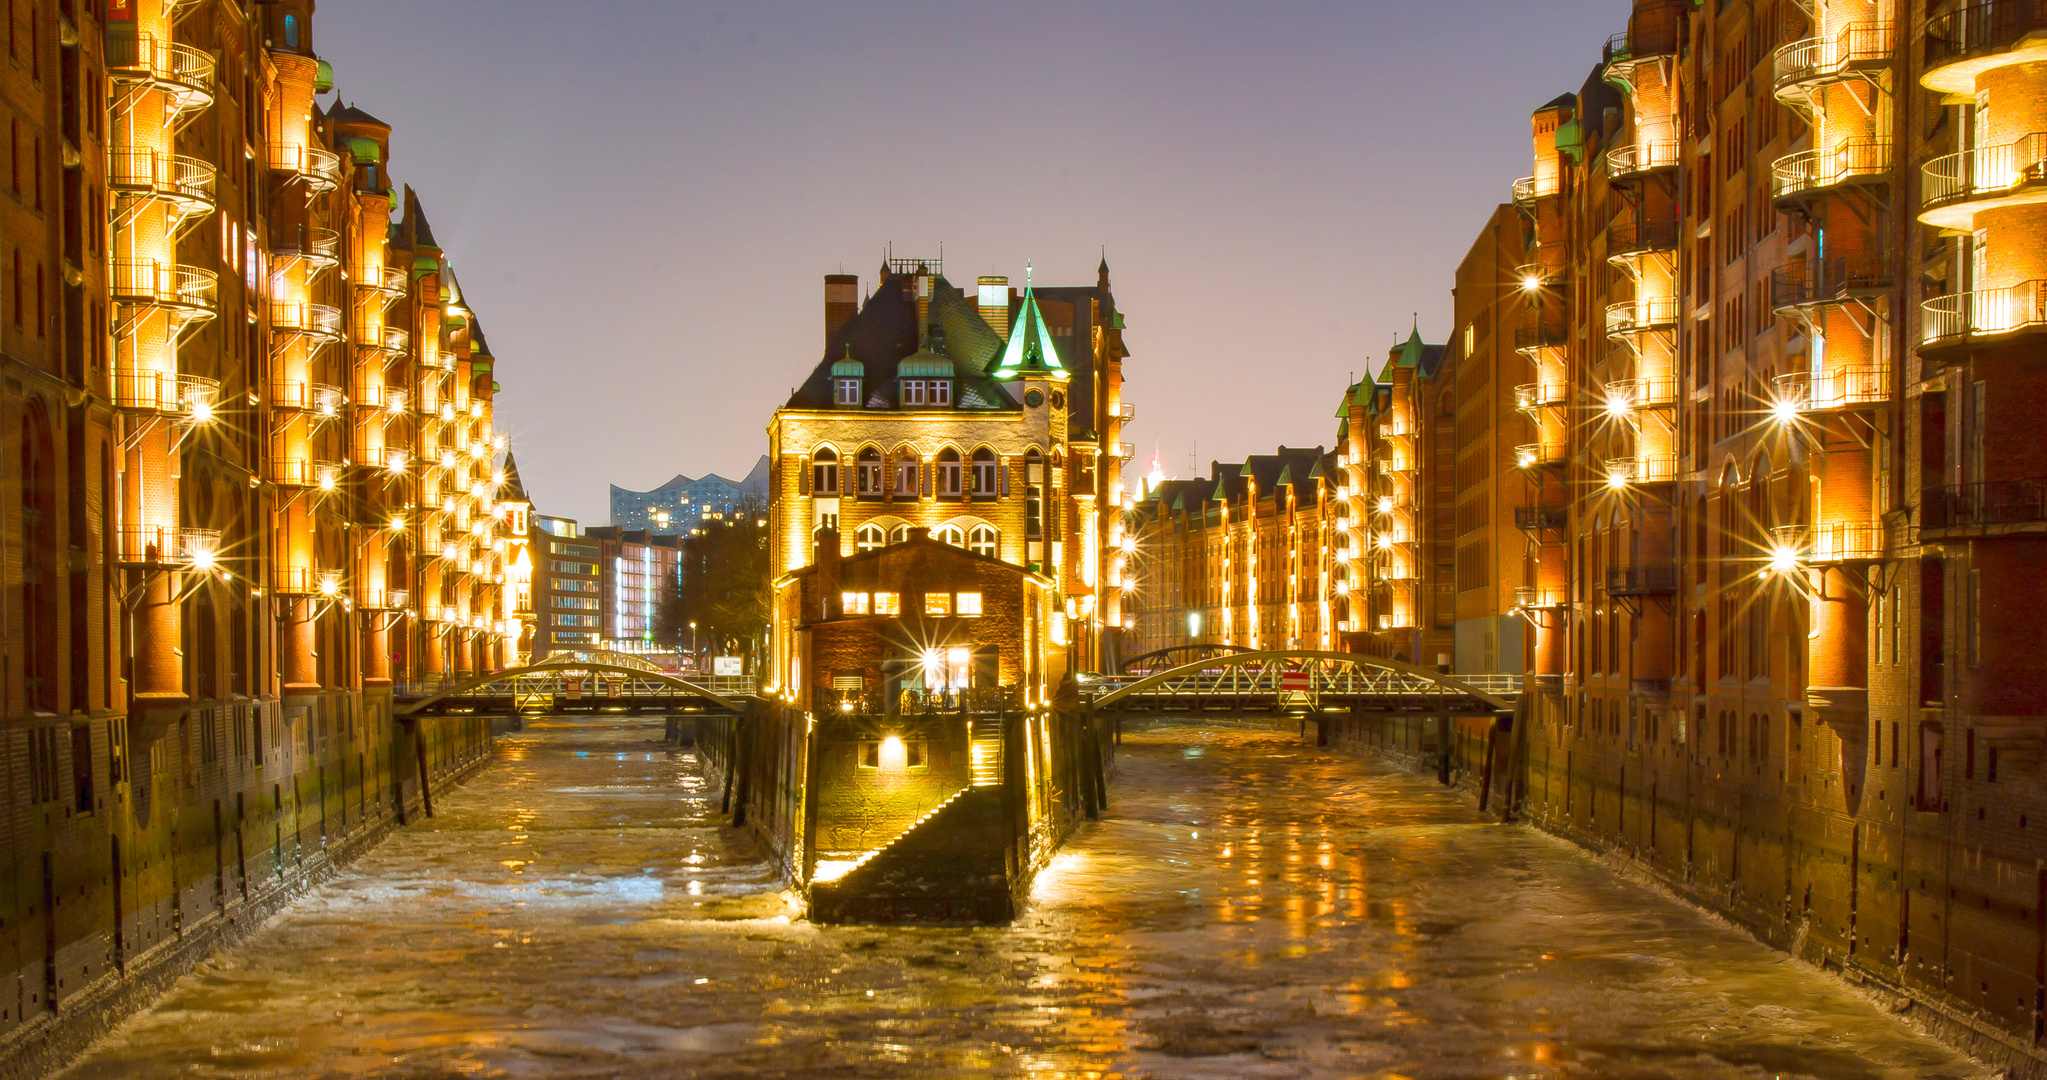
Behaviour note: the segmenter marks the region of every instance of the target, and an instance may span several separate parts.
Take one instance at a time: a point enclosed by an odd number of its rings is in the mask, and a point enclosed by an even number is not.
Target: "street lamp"
[[[693,664],[701,668],[700,657],[697,656],[697,629],[698,625],[696,621],[692,620],[689,624],[691,635],[691,651]]]

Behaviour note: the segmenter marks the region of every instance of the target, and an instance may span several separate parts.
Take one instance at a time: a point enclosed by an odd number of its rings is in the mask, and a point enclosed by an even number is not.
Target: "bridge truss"
[[[665,671],[641,657],[615,652],[592,651],[555,654],[526,667],[494,672],[457,682],[398,686],[394,715],[407,717],[456,713],[502,715],[530,712],[699,712],[739,715],[756,692],[753,677],[682,675]]]
[[[1117,710],[1175,711],[1355,707],[1374,711],[1410,711],[1480,715],[1511,713],[1521,685],[1519,676],[1497,675],[1454,677],[1393,660],[1348,653],[1297,651],[1249,651],[1205,657],[1153,674],[1096,677],[1082,684],[1083,697],[1094,711]]]

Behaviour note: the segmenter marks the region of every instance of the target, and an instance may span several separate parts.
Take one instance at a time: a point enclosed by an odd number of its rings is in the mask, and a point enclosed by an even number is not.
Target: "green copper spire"
[[[993,374],[998,379],[1012,379],[1029,375],[1035,375],[1063,380],[1069,377],[1059,359],[1048,328],[1036,303],[1031,286],[1031,268],[1027,262],[1025,292],[1021,310],[1013,326],[1009,339]]]

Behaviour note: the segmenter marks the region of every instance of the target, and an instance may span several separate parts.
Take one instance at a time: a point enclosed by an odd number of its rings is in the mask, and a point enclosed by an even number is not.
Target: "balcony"
[[[1650,454],[1608,459],[1604,471],[1607,487],[1615,489],[1673,483],[1678,477],[1676,457],[1672,454]]]
[[[118,533],[119,548],[118,561],[126,567],[211,569],[220,552],[220,531],[163,525],[129,525],[120,526]]]
[[[1414,471],[1414,466],[1412,460],[1405,456],[1397,455],[1395,456],[1383,457],[1375,459],[1375,466],[1380,473],[1390,475],[1406,473]]]
[[[1568,456],[1566,446],[1561,443],[1531,443],[1517,446],[1515,452],[1516,467],[1522,469],[1553,467],[1560,467],[1565,464]]]
[[[274,331],[303,335],[323,342],[338,341],[341,337],[341,312],[332,306],[285,300],[281,301],[273,300],[270,305],[270,323]]]
[[[1653,173],[1675,169],[1679,163],[1681,155],[1680,143],[1674,138],[1645,138],[1638,141],[1613,147],[1606,153],[1606,173],[1610,182],[1617,183],[1639,179]]]
[[[279,261],[298,259],[306,261],[315,271],[330,269],[339,264],[339,233],[333,229],[302,227],[297,235],[273,238],[271,245],[272,256]]]
[[[1542,287],[1559,285],[1566,278],[1567,269],[1560,259],[1553,257],[1539,257],[1537,261],[1519,265],[1513,271],[1514,279],[1526,291],[1532,292]],[[1554,256],[1554,251],[1538,251],[1538,256]]]
[[[1569,341],[1568,330],[1540,325],[1539,327],[1518,327],[1515,333],[1515,345],[1516,351],[1532,357],[1541,351],[1567,348]]]
[[[197,158],[148,150],[116,147],[110,151],[108,184],[117,194],[163,201],[171,206],[174,215],[181,219],[210,212],[215,208],[217,170],[212,164]]]
[[[1113,445],[1115,456],[1119,461],[1127,463],[1135,459],[1137,449],[1133,443],[1120,442]]]
[[[1381,631],[1391,631],[1412,629],[1415,625],[1412,613],[1405,611],[1378,614],[1376,621],[1377,629]]]
[[[453,366],[452,358],[447,354],[441,352],[436,348],[422,350],[417,359],[418,366],[423,370],[440,371],[453,371]]]
[[[1828,369],[1819,372],[1797,371],[1777,376],[1777,402],[1797,412],[1829,412],[1870,408],[1884,405],[1890,400],[1888,368],[1878,366]]]
[[[1773,312],[1786,317],[1801,317],[1806,309],[1841,303],[1886,291],[1894,284],[1894,274],[1888,260],[1879,256],[1856,256],[1797,262],[1772,272],[1771,295]]]
[[[410,596],[408,589],[389,589],[384,586],[359,585],[355,589],[354,603],[358,609],[366,611],[403,611],[408,607]]]
[[[1887,138],[1865,138],[1844,141],[1831,147],[1810,150],[1778,158],[1773,167],[1773,198],[1780,202],[1795,201],[1847,186],[1887,182],[1892,164],[1892,141]]]
[[[1632,334],[1668,330],[1676,325],[1678,314],[1678,303],[1675,297],[1648,297],[1614,303],[1606,308],[1606,333],[1611,339]]]
[[[1609,412],[1623,415],[1636,409],[1661,409],[1674,407],[1677,394],[1676,379],[1666,376],[1650,376],[1646,377],[1610,380],[1606,386],[1605,401]]]
[[[112,300],[118,304],[164,308],[187,320],[210,318],[216,310],[217,277],[213,272],[196,267],[164,264],[153,260],[132,260],[114,259],[110,264]]]
[[[1929,539],[1997,536],[2047,531],[2047,478],[2027,478],[1925,488],[1920,509],[1920,535]]]
[[[413,459],[409,451],[401,447],[386,446],[380,449],[371,451],[367,456],[365,464],[394,476],[405,475]]]
[[[1972,231],[1977,213],[2000,208],[2047,202],[2047,134],[2033,133],[2013,142],[1935,158],[1922,166],[1922,209],[1918,220],[1930,226],[1955,231]]]
[[[1801,563],[1818,566],[1881,561],[1884,555],[1886,529],[1880,521],[1843,521],[1810,526],[1800,525],[1777,526],[1770,530],[1777,549],[1795,553]]]
[[[339,463],[301,458],[277,457],[271,460],[269,471],[271,482],[280,487],[315,489],[325,492],[337,491],[342,475],[342,467]]]
[[[1553,610],[1568,607],[1568,600],[1565,592],[1562,588],[1550,586],[1516,586],[1513,592],[1514,608],[1524,610]]]
[[[117,409],[157,416],[168,416],[195,422],[206,422],[214,417],[218,405],[219,384],[212,379],[175,373],[142,371],[138,372],[117,372],[114,377],[114,404]]]
[[[1994,68],[2047,59],[2047,38],[2039,33],[2047,30],[2047,0],[1983,0],[1958,6],[1928,20],[1924,33],[1925,59],[1921,82],[1926,88],[1945,94],[1974,98],[1979,75]]]
[[[271,587],[273,592],[282,596],[333,596],[339,594],[341,581],[339,572],[306,566],[282,565],[271,567]]]
[[[354,328],[354,340],[357,347],[395,355],[405,353],[409,348],[409,334],[404,330],[388,326],[374,326],[359,322]]]
[[[1121,423],[1129,423],[1135,420],[1136,412],[1134,403],[1121,402],[1117,411],[1117,417]]]
[[[1568,525],[1568,511],[1566,507],[1551,505],[1525,505],[1515,507],[1515,526],[1522,531],[1564,530]]]
[[[1967,347],[1986,337],[1997,338],[2047,329],[2047,281],[2036,279],[2005,288],[1979,290],[1928,299],[1922,303],[1922,356]]]
[[[1539,200],[1555,197],[1560,194],[1560,184],[1556,174],[1547,177],[1529,176],[1515,180],[1512,189],[1512,198],[1515,205],[1524,208],[1531,207]]]
[[[1558,381],[1520,384],[1515,389],[1516,410],[1526,413],[1545,408],[1562,407],[1568,399],[1568,388],[1565,383]]]
[[[408,286],[407,276],[403,269],[379,264],[362,267],[352,281],[355,287],[377,295],[387,304],[406,293]]]
[[[147,86],[165,94],[174,119],[208,106],[214,99],[215,61],[211,55],[197,48],[158,38],[150,34],[138,34],[129,40],[110,33],[105,46],[108,78],[115,83]]]
[[[1611,566],[1607,568],[1605,590],[1610,597],[1637,597],[1667,595],[1675,593],[1677,577],[1675,565],[1670,564],[1657,565]]]
[[[339,388],[330,385],[288,380],[273,380],[269,385],[270,405],[281,411],[314,413],[322,418],[334,418],[348,401]]]
[[[1378,428],[1380,438],[1402,438],[1411,437],[1414,433],[1414,425],[1410,419],[1395,417],[1381,422]]]
[[[1673,253],[1677,250],[1679,228],[1677,220],[1659,219],[1644,220],[1632,214],[1613,221],[1607,231],[1607,258],[1610,263],[1632,259],[1646,254]]]
[[[1814,37],[1790,43],[1778,49],[1774,61],[1774,94],[1780,102],[1811,115],[1814,108],[1813,96],[1825,85],[1870,74],[1888,65],[1895,46],[1890,26],[1885,22],[1870,21],[1849,25],[1833,37]]]
[[[321,194],[332,192],[339,187],[341,179],[340,157],[332,152],[311,146],[283,144],[274,144],[270,149],[269,167],[274,171],[285,173],[295,180],[303,180],[311,192]]]

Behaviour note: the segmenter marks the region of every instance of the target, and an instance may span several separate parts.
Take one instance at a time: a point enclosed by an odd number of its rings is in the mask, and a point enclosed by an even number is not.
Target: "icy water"
[[[660,722],[560,719],[502,740],[493,766],[437,801],[438,818],[403,831],[285,914],[250,944],[203,967],[75,1068],[71,1077],[957,1077],[1674,1077],[1966,1078],[1992,1074],[1923,1038],[1846,987],[1539,832],[1490,824],[1432,782],[1266,732],[1170,727],[1128,737],[1108,821],[1084,827],[1039,884],[1029,916],[1008,930],[820,929],[788,918],[787,900],[747,839],[724,827],[689,755],[660,748]]]

